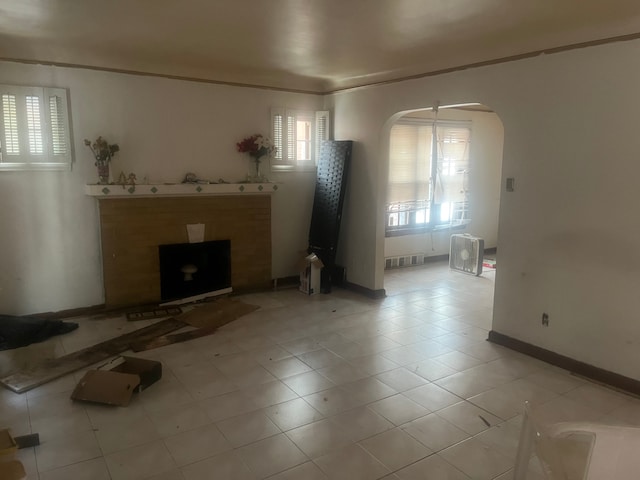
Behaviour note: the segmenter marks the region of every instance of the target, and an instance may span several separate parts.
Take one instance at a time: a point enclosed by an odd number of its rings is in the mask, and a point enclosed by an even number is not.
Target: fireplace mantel
[[[85,185],[85,194],[91,196],[99,198],[121,198],[140,197],[195,196],[261,194],[271,194],[278,190],[279,185],[275,183],[234,183],[212,184],[190,184],[180,183],[178,184],[155,184],[125,185],[111,184],[107,185],[95,184]]]

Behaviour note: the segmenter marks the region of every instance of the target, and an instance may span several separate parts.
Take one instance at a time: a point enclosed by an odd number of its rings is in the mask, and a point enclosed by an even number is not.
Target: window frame
[[[55,87],[23,86],[0,84],[0,171],[70,171],[73,159],[69,110],[69,95],[67,89]],[[9,153],[7,138],[9,133],[6,127],[7,120],[11,120],[14,125],[16,138],[11,143],[18,153]],[[5,97],[15,97],[15,110],[9,113],[5,112]],[[27,106],[28,98],[37,97],[38,120],[34,122],[34,109]],[[34,152],[34,140],[38,135],[42,153]]]
[[[271,134],[274,145],[277,149],[271,160],[271,170],[280,172],[293,171],[310,171],[316,169],[320,148],[321,141],[330,139],[330,111],[316,111],[293,109],[289,109],[282,107],[272,107],[271,112]],[[310,155],[310,159],[300,159],[297,154],[299,141],[296,133],[298,121],[307,121],[311,124],[308,150]]]
[[[435,203],[435,192],[438,176],[438,159],[439,161],[436,129],[441,128],[463,128],[468,130],[467,149],[469,149],[472,142],[472,120],[441,120],[414,118],[405,118],[398,121],[394,125],[405,125],[419,127],[426,127],[430,126],[432,130],[431,137],[432,142],[429,151],[429,168],[430,176],[428,180],[429,189],[428,198],[392,202],[386,201],[385,206],[385,237],[389,237],[422,234],[440,230],[463,229],[472,221],[468,216],[469,208],[469,191],[467,187],[464,191],[465,199],[461,202],[449,202]],[[451,211],[448,220],[442,221],[441,216],[442,205],[450,205]],[[394,214],[399,219],[402,214],[409,222],[395,225],[389,225]],[[467,151],[468,165],[462,177],[463,184],[466,174],[468,179],[471,161],[471,156]],[[423,210],[430,218],[428,222],[418,222],[417,219]],[[389,155],[389,169],[393,168],[391,160],[391,140],[392,130],[390,130]],[[392,183],[389,178],[387,185],[388,192]],[[462,216],[457,220],[453,217],[461,212]],[[435,214],[441,218],[434,219]],[[418,185],[419,179],[414,183]],[[439,207],[437,212],[435,206]]]

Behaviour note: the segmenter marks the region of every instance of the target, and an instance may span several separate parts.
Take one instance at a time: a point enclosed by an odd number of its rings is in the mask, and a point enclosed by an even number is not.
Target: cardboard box
[[[95,370],[88,371],[78,383],[71,395],[72,400],[85,401],[120,406],[127,406],[134,392],[139,392],[160,379],[162,375],[162,367],[160,362],[132,357],[119,357]]]
[[[99,368],[99,370],[105,370],[129,374],[138,375],[140,379],[140,383],[136,389],[137,394],[162,378],[162,364],[157,361],[149,360],[135,357],[121,356]]]
[[[9,430],[8,429],[0,430],[0,455],[7,455],[15,453],[17,450],[17,445]]]
[[[300,291],[308,295],[320,293],[321,283],[321,271],[324,266],[321,260],[317,256],[316,254],[309,254],[300,262]]]
[[[12,459],[5,459],[0,456],[0,479],[5,480],[22,480],[27,479],[27,475],[23,465],[20,461]]]

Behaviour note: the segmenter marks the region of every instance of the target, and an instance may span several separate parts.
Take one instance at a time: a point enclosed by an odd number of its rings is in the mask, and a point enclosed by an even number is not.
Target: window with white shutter
[[[272,137],[276,151],[272,159],[272,169],[283,171],[310,168],[314,168],[317,161],[321,141],[330,139],[329,134],[330,128],[328,111],[300,111],[281,108],[273,108],[271,113],[272,119]]]
[[[0,85],[0,170],[69,170],[71,166],[70,128],[68,114],[68,98],[66,89]]]
[[[390,135],[390,156],[386,216],[386,232],[387,236],[421,233],[442,227],[462,226],[470,223],[469,210],[469,150],[472,125],[468,122],[436,122],[419,119],[405,119],[393,126]]]

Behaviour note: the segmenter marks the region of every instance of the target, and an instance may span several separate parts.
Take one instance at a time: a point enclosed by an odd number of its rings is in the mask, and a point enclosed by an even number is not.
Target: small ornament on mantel
[[[127,182],[127,179],[125,173],[122,171],[121,171],[118,178],[117,184],[119,185],[125,186]]]

